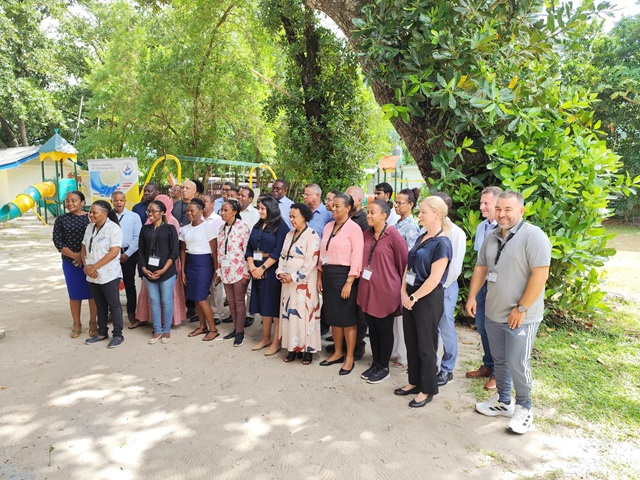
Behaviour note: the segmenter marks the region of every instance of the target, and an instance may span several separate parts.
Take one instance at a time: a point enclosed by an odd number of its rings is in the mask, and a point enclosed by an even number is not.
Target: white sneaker
[[[515,410],[507,428],[509,430],[515,433],[522,434],[526,433],[529,430],[533,423],[533,413],[532,409],[528,409],[520,405],[516,405]]]
[[[500,416],[511,417],[514,413],[514,400],[512,397],[510,404],[506,404],[499,401],[499,394],[495,393],[490,399],[484,402],[477,403],[475,407],[478,412],[484,415],[491,416]]]

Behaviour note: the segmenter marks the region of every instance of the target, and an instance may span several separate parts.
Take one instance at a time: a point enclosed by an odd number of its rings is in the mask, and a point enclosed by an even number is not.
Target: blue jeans
[[[488,338],[485,326],[485,307],[487,291],[486,281],[476,296],[476,314],[475,321],[478,333],[480,335],[484,353],[483,358],[483,365],[489,368],[493,369],[494,365]]]
[[[440,369],[450,373],[454,370],[458,352],[457,337],[454,321],[455,322],[454,314],[459,290],[457,280],[448,287],[444,289],[444,311],[439,321],[439,333],[442,340],[444,353],[440,365]]]
[[[173,301],[173,292],[176,279],[176,274],[164,281],[151,282],[146,278],[142,279],[145,283],[148,293],[153,324],[154,334],[170,333],[174,308]]]

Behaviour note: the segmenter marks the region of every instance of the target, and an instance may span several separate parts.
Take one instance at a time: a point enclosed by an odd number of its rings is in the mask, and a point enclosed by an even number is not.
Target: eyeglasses
[[[396,205],[400,206],[404,204],[408,204],[412,202],[404,202],[394,201],[394,205]]]
[[[232,189],[230,188],[222,188],[222,191],[227,192],[228,192]]]
[[[146,212],[148,214],[155,214],[160,212],[162,211],[158,210],[147,209]]]

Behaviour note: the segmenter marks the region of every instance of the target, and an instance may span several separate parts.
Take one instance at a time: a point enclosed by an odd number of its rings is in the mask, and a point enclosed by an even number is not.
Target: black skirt
[[[328,325],[336,327],[347,327],[356,326],[358,321],[358,313],[356,301],[357,293],[357,280],[355,280],[352,286],[349,299],[342,299],[341,292],[347,280],[350,269],[350,266],[330,265],[322,265],[323,309],[324,320]]]

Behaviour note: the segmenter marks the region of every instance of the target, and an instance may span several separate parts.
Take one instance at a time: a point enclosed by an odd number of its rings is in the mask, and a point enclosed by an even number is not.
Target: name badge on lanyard
[[[406,285],[413,286],[415,285],[416,278],[416,274],[415,273],[411,271],[407,271],[405,278]]]
[[[327,256],[323,256],[321,260],[322,264],[323,265],[327,265],[329,261],[329,257]]]
[[[223,256],[220,260],[220,266],[223,267],[231,267],[231,260],[225,256]]]
[[[370,280],[373,272],[373,270],[368,267],[365,267],[363,270],[362,275],[362,279],[367,280],[367,281]]]
[[[262,251],[258,250],[255,250],[253,254],[253,257],[254,261],[262,261],[263,259],[263,255]]]
[[[493,283],[495,283],[497,280],[497,272],[493,271],[490,271],[487,275],[487,281]]]

